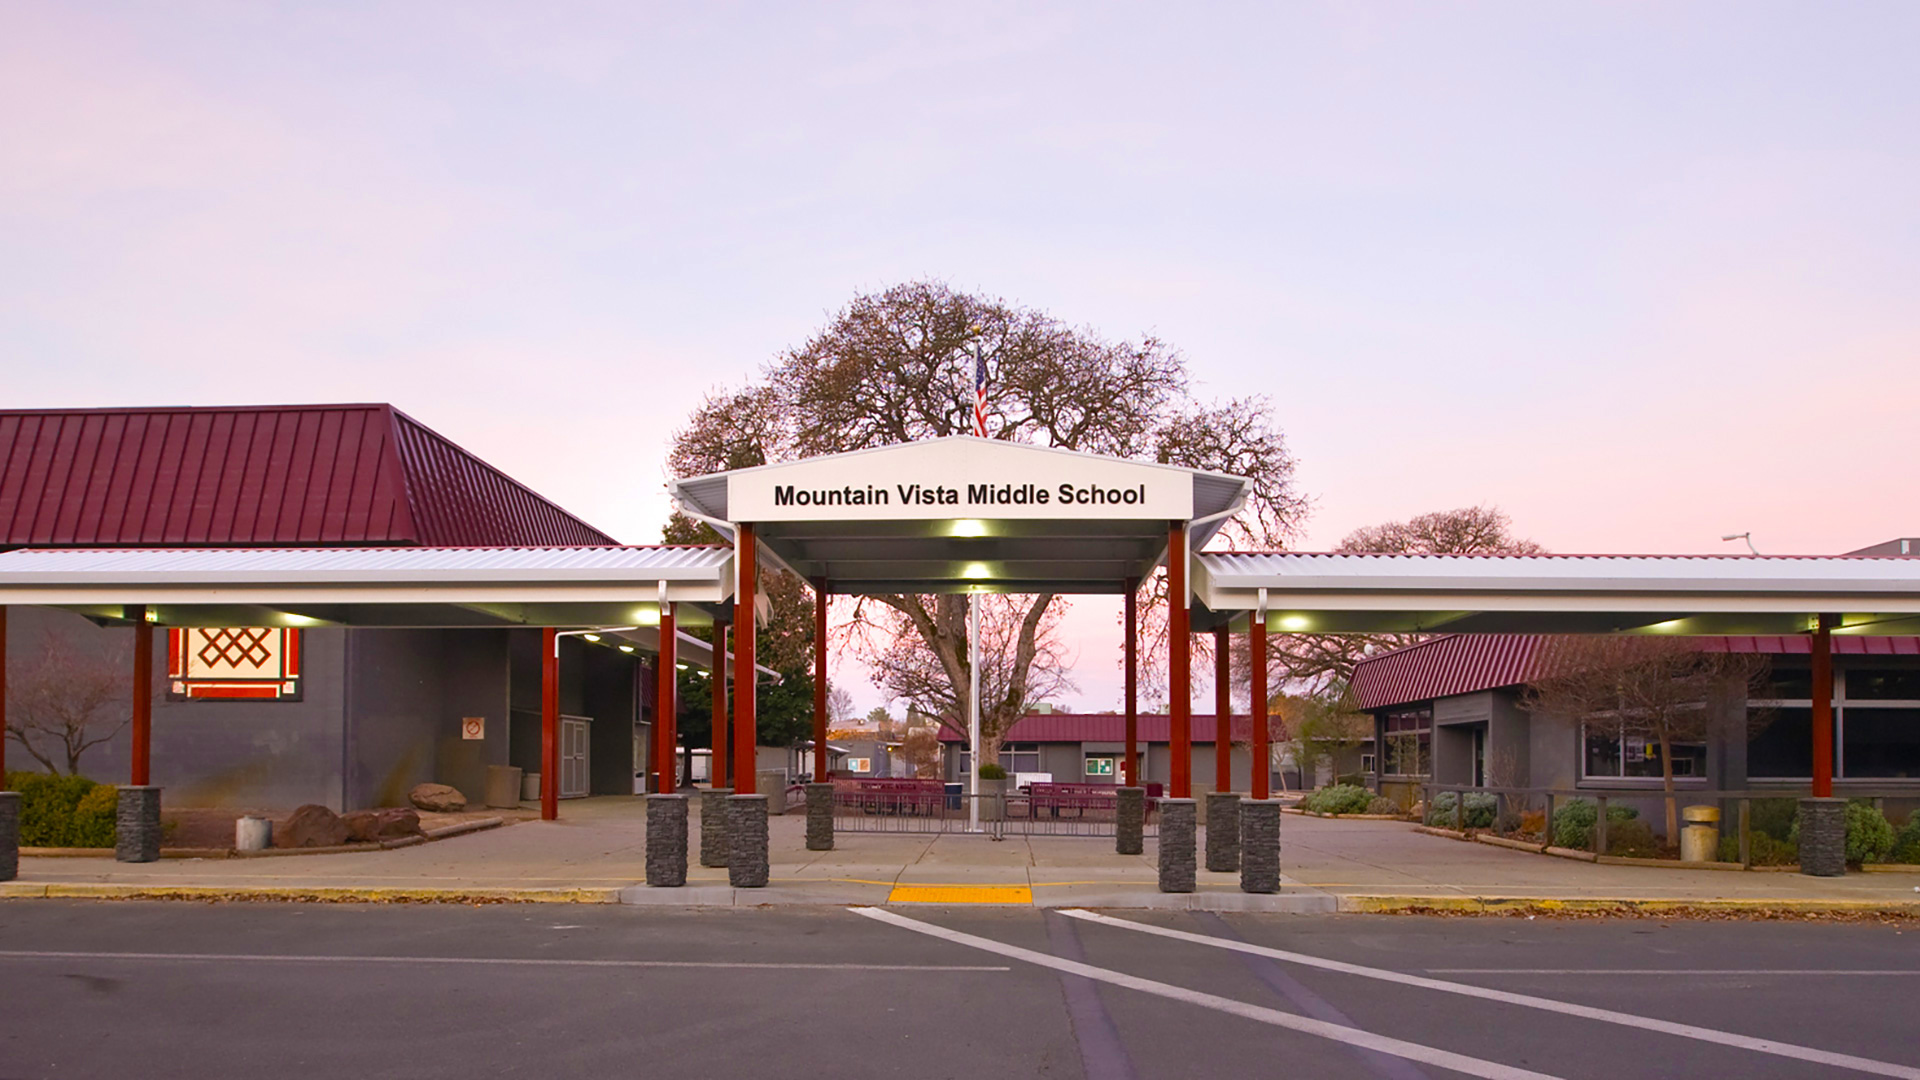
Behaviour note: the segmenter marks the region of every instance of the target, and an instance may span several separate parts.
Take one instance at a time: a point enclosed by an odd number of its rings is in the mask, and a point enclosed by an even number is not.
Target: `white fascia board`
[[[1444,592],[1375,590],[1331,592],[1269,588],[1269,607],[1274,611],[1385,611],[1457,612],[1464,611],[1596,613],[1797,614],[1876,612],[1884,614],[1920,614],[1920,596],[1891,597],[1880,595],[1795,593],[1791,594],[1748,594],[1656,592],[1473,592],[1458,590]],[[1252,611],[1258,604],[1258,590],[1215,588],[1203,592],[1200,599],[1211,611]]]
[[[29,586],[0,581],[0,604],[64,606],[154,604],[187,605],[418,604],[619,603],[631,603],[655,610],[659,594],[657,580],[594,584],[559,583],[550,585],[474,583],[431,586],[415,583],[388,585],[336,585],[240,583],[195,585],[175,583],[137,582],[114,584]],[[669,601],[716,604],[732,594],[731,582],[668,584]]]

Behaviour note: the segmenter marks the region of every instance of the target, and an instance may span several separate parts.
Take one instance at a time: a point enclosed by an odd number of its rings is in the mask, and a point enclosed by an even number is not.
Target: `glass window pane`
[[[1846,673],[1846,693],[1849,700],[1920,700],[1920,670],[1850,670]]]
[[[1589,777],[1619,777],[1621,773],[1621,742],[1617,735],[1609,731],[1589,729],[1585,736],[1585,775]]]
[[[1622,774],[1628,777],[1662,779],[1661,748],[1657,737],[1629,735],[1621,740]],[[1673,742],[1670,747],[1674,757],[1673,772],[1674,777],[1704,776],[1705,771],[1706,749],[1704,743],[1689,743]]]
[[[1775,668],[1769,674],[1769,688],[1755,696],[1767,700],[1812,700],[1812,682],[1811,673],[1809,669]]]
[[[1886,778],[1920,777],[1920,709],[1904,708],[1853,708],[1845,710],[1842,727],[1844,734],[1844,774],[1849,777]]]
[[[1748,776],[1761,778],[1808,778],[1812,772],[1812,712],[1810,708],[1784,707],[1776,709],[1749,709]]]

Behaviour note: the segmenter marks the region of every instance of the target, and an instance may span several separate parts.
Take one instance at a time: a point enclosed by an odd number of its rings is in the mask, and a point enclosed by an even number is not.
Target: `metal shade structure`
[[[1191,522],[1192,545],[1205,544],[1246,501],[1251,481],[1223,474],[989,439],[954,436],[727,472],[676,482],[672,491],[682,510],[734,538],[737,523],[749,523],[759,544],[778,562],[834,594],[1010,592],[1123,593],[1164,559],[1170,524]]]
[[[1194,627],[1244,623],[1250,612],[1264,611],[1268,631],[1311,633],[1449,632],[1464,633],[1632,633],[1686,636],[1808,633],[1820,614],[1836,615],[1831,633],[1899,636],[1920,633],[1920,558],[1720,555],[1692,556],[1537,555],[1523,556],[1268,553],[1200,553],[1194,560]]]

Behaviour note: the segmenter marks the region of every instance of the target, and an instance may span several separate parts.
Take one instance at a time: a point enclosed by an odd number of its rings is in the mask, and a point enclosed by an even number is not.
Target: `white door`
[[[590,748],[589,744],[590,722],[588,718],[562,717],[560,732],[561,779],[558,794],[559,798],[575,798],[587,796],[590,791]]]

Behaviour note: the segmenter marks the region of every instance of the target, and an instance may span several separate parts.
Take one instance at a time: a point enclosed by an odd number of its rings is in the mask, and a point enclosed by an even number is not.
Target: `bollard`
[[[1686,806],[1682,811],[1685,823],[1680,840],[1681,862],[1695,863],[1718,860],[1720,811],[1717,806],[1704,804]]]
[[[159,857],[162,827],[160,817],[161,787],[146,785],[127,785],[118,787],[115,826],[115,857],[118,861],[140,863],[156,861]]]
[[[1158,873],[1160,892],[1189,893],[1194,891],[1196,882],[1196,811],[1194,799],[1164,799],[1159,802]]]
[[[1281,819],[1279,803],[1273,801],[1248,799],[1242,802],[1238,809],[1241,839],[1241,890],[1246,893],[1269,894],[1279,892],[1280,864],[1280,831]]]
[[[1241,835],[1239,816],[1242,800],[1238,794],[1231,792],[1209,792],[1206,796],[1207,827],[1205,864],[1208,871],[1227,873],[1239,871],[1241,859]]]
[[[1144,849],[1145,788],[1140,787],[1123,787],[1116,789],[1116,853],[1122,855],[1141,855]]]
[[[1804,798],[1799,801],[1798,852],[1801,873],[1812,876],[1840,876],[1845,874],[1845,798]]]
[[[834,849],[834,785],[830,782],[813,782],[806,785],[806,849],[812,851],[827,851]]]
[[[736,795],[729,797],[729,883],[736,888],[765,888],[769,878],[768,795]]]
[[[728,866],[729,846],[727,798],[733,794],[733,789],[710,788],[703,791],[701,796],[700,863],[703,867],[722,868]]]
[[[266,850],[272,847],[272,819],[244,815],[236,820],[235,850],[241,852],[253,852]]]
[[[0,791],[0,882],[14,880],[17,876],[18,870],[21,796],[16,792]]]
[[[647,797],[646,859],[645,868],[647,885],[659,887],[679,887],[685,884],[687,876],[688,802],[685,796],[674,794],[654,794]]]

